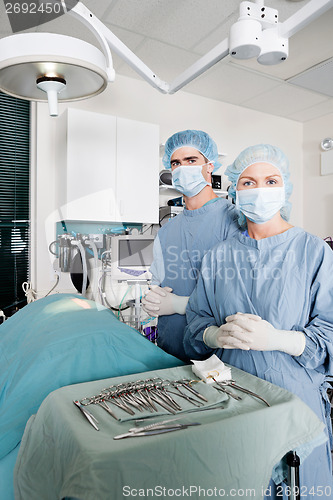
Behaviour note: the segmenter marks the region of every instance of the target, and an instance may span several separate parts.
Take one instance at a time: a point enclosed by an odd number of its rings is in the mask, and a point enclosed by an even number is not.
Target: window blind
[[[8,317],[17,309],[26,304],[26,298],[22,288],[22,283],[28,280],[29,273],[30,221],[30,202],[29,198],[30,186],[30,102],[18,99],[0,92],[0,307]]]

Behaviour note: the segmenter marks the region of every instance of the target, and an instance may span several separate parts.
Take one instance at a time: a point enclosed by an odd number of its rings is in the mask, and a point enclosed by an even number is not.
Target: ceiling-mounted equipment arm
[[[112,60],[109,48],[113,50],[143,78],[151,85],[163,93],[173,94],[202,74],[229,54],[229,37],[221,42],[214,48],[174,79],[170,85],[166,82],[160,80],[154,72],[147,66],[97,18],[79,0],[71,9],[68,13],[84,23],[94,34],[102,45],[108,63],[112,68]],[[333,7],[333,0],[310,0],[307,4],[283,23],[278,23],[278,35],[287,39],[302,29],[312,21]],[[251,4],[261,7],[265,4],[263,0],[253,0]],[[66,4],[70,4],[71,0],[65,0]]]
[[[172,94],[176,92],[210,68],[229,54],[229,43],[228,38],[226,38],[214,48],[202,57],[186,70],[174,79],[170,84],[169,93]]]
[[[312,0],[301,8],[294,14],[285,21],[279,25],[279,29],[280,35],[286,38],[289,38],[326,12],[333,7],[333,0]]]
[[[278,31],[280,36],[287,39],[316,19],[333,7],[333,0],[312,0],[284,22],[278,24]],[[181,74],[174,79],[170,86],[169,93],[172,94],[176,92],[206,71],[224,58],[229,54],[229,38],[226,38],[212,50],[202,57]],[[260,7],[264,6],[264,0],[254,0],[254,4]]]
[[[144,79],[154,87],[163,93],[168,93],[169,89],[169,85],[163,81],[147,66],[119,39],[81,2],[79,1],[68,13],[80,21],[88,27],[100,42],[106,57],[108,65],[110,62],[110,48],[118,55]],[[111,59],[111,66],[112,64],[112,57]]]

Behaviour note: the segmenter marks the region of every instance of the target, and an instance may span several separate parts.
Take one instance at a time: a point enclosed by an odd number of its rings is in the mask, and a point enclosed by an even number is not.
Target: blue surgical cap
[[[203,131],[197,130],[187,130],[174,133],[166,142],[164,155],[162,161],[165,168],[170,170],[171,166],[170,162],[172,154],[178,149],[184,147],[192,147],[199,151],[206,159],[214,165],[214,171],[218,169],[222,164],[218,161],[218,154],[217,145],[209,135]]]
[[[289,163],[288,159],[280,148],[267,144],[258,144],[247,148],[241,152],[231,165],[228,166],[225,173],[231,183],[228,193],[230,197],[234,200],[236,199],[236,189],[239,177],[246,168],[254,164],[263,162],[271,164],[279,169],[283,179],[285,191],[285,197],[286,201],[285,205],[281,208],[280,213],[283,218],[288,221],[290,216],[291,204],[288,200],[292,192],[293,185],[290,181]],[[244,214],[240,213],[238,221],[241,226],[246,226],[246,220]]]

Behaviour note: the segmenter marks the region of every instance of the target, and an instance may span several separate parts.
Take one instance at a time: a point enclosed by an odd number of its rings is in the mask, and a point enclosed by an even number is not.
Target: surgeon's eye
[[[270,179],[266,182],[268,183],[266,184],[273,185],[277,184],[277,181],[274,179]]]
[[[174,168],[178,167],[179,165],[180,167],[180,162],[178,161],[172,161],[171,163],[171,167]]]
[[[240,185],[246,187],[254,186],[254,182],[249,180],[246,181],[244,180],[240,182]]]

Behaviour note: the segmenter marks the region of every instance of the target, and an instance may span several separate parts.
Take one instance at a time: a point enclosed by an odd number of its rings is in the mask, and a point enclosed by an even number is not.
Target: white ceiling
[[[173,79],[228,36],[230,26],[238,19],[240,0],[83,0],[84,4],[124,43],[163,80],[171,83]],[[258,64],[256,60],[241,61],[227,57],[185,87],[184,91],[299,121],[304,122],[333,112],[333,98],[317,90],[309,90],[290,83],[289,79],[333,57],[333,7],[328,12],[289,39],[289,57],[287,61],[275,66],[265,66]],[[66,15],[28,31],[59,33],[77,37],[98,46],[98,42],[86,27],[71,16]],[[266,0],[264,5],[277,9],[279,13],[279,21],[283,22],[311,0]],[[136,78],[140,78],[132,69],[117,56],[113,54],[115,73]],[[12,34],[9,22],[4,9],[4,2],[0,2],[0,38]],[[319,77],[327,79],[323,88],[333,88],[333,73],[326,73],[322,71]],[[332,68],[333,64],[326,64],[325,67]]]

